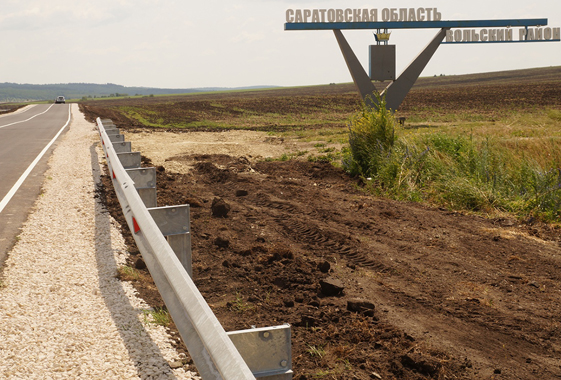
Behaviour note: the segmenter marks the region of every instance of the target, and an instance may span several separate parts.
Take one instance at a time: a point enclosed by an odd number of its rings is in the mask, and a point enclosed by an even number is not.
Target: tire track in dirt
[[[331,210],[323,210],[317,203],[331,203],[328,197],[314,203],[315,207],[312,211],[298,190],[290,189],[286,182],[279,178],[278,185],[284,188],[267,197],[262,195],[256,205],[269,214],[280,228],[278,232],[306,250],[335,253],[355,265],[381,273],[395,273],[409,286],[393,287],[393,278],[385,279],[386,300],[392,304],[403,308],[410,317],[422,315],[444,315],[440,320],[448,326],[448,330],[460,337],[466,333],[461,330],[473,331],[472,342],[465,346],[477,349],[496,360],[496,347],[491,346],[485,347],[485,342],[490,338],[496,341],[504,341],[507,336],[517,343],[510,350],[511,357],[525,358],[529,351],[540,352],[540,359],[534,358],[536,365],[548,363],[547,352],[558,352],[560,347],[549,342],[550,338],[560,335],[556,325],[544,329],[544,320],[535,326],[536,318],[541,319],[540,312],[523,313],[531,318],[513,318],[513,310],[495,304],[494,300],[501,297],[496,291],[497,280],[484,269],[486,264],[501,266],[504,254],[486,253],[494,247],[486,242],[487,234],[468,229],[463,232],[457,231],[458,237],[450,238],[446,231],[446,219],[459,217],[454,213],[442,213],[447,216],[439,223],[430,223],[426,236],[409,236],[428,219],[386,206],[377,211],[387,222],[386,227],[375,227],[375,219],[370,219],[367,211],[357,216],[358,222],[339,218],[332,213],[330,218],[324,218]],[[468,264],[485,279],[482,284],[461,283],[462,273],[458,270],[460,281],[457,286],[474,287],[461,299],[447,299],[446,296],[455,290],[443,287],[444,271],[436,264],[443,260],[449,261],[451,269]],[[434,274],[419,282],[417,268],[422,265],[402,259],[402,255],[427,255],[418,247],[419,243],[426,246],[432,252],[425,260],[425,271],[434,262]],[[382,245],[386,255],[373,260],[371,256],[372,242],[366,247],[352,239],[347,238],[346,234],[357,234],[357,227],[361,229],[366,237],[382,235],[375,243]],[[511,249],[520,253],[530,249],[531,245],[519,246],[515,238],[503,243],[502,238],[490,236],[490,240],[501,250]],[[559,262],[545,257],[535,265],[547,263],[558,268]],[[381,264],[383,260],[395,253],[395,260],[388,265]],[[529,274],[535,272],[534,266],[528,264],[524,271]],[[462,263],[462,255],[474,262]],[[547,269],[544,275],[551,277],[552,269]],[[544,370],[544,374],[553,375],[556,371]],[[286,195],[286,199],[278,199],[282,194]],[[350,228],[341,230],[342,224]],[[492,360],[485,364],[492,367]],[[514,259],[515,263],[526,261]],[[336,224],[336,230],[329,225]],[[383,241],[394,242],[387,245]],[[474,242],[478,247],[474,252]],[[480,333],[487,330],[488,335]],[[537,244],[534,249],[540,251]],[[464,244],[457,246],[458,241]]]
[[[267,213],[267,209],[272,209],[283,213],[280,215],[272,215],[272,220],[274,220],[280,228],[280,233],[294,242],[313,246],[314,250],[325,251],[335,253],[352,263],[360,266],[381,272],[386,272],[390,270],[386,265],[371,259],[363,247],[351,245],[346,242],[346,238],[342,236],[336,239],[332,237],[340,234],[339,232],[330,230],[327,226],[320,227],[316,212],[311,211],[302,204],[298,204],[294,201],[272,201],[266,194],[259,194],[255,203],[261,210],[262,212]]]

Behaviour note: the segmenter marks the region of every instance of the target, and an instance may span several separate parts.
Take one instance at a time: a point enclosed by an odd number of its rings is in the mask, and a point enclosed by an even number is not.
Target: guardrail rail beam
[[[269,380],[290,380],[292,376],[292,362],[290,344],[290,325],[235,331],[227,334],[193,282],[191,263],[190,206],[186,205],[147,208],[140,194],[142,189],[154,189],[153,205],[156,204],[155,193],[156,173],[155,168],[140,168],[141,157],[139,152],[117,153],[112,136],[105,131],[103,123],[111,123],[109,119],[98,119],[97,123],[104,152],[114,188],[125,218],[138,248],[181,336],[186,345],[200,375],[204,380],[249,380],[258,378]]]

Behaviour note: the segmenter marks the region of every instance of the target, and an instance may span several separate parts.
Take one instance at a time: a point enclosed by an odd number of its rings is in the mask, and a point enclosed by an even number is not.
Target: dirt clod
[[[323,273],[328,273],[331,268],[331,264],[327,261],[324,261],[319,264],[318,265],[318,269]]]
[[[204,201],[201,200],[195,197],[191,197],[193,196],[185,198],[185,199],[184,203],[190,205],[190,207],[196,208],[200,208],[204,206]]]
[[[146,265],[143,259],[142,258],[138,258],[135,260],[134,267],[137,269],[146,269]]]
[[[373,302],[363,299],[358,298],[355,298],[347,300],[347,310],[354,312],[364,312],[370,310],[374,310],[375,306]]]
[[[230,245],[230,241],[227,237],[219,236],[214,239],[214,243],[217,247],[222,248],[226,248]]]
[[[342,282],[336,278],[330,277],[320,281],[321,293],[325,296],[329,297],[342,295],[344,290],[344,286]]]
[[[405,367],[416,370],[420,373],[428,376],[433,377],[440,371],[441,365],[434,361],[430,361],[425,357],[421,355],[413,353],[414,354],[406,354],[401,357],[401,364]]]
[[[214,198],[212,202],[211,210],[214,217],[219,217],[223,218],[227,217],[228,213],[229,213],[231,208],[229,204],[225,202],[222,198]]]

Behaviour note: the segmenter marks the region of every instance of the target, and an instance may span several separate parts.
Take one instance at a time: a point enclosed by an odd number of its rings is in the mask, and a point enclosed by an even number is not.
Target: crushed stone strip
[[[168,364],[180,362],[183,358],[175,351],[165,328],[151,323],[145,316],[149,306],[137,297],[131,284],[119,281],[116,277],[118,267],[125,264],[127,255],[126,247],[116,223],[95,198],[95,183],[99,181],[103,156],[98,145],[99,139],[94,125],[85,120],[77,105],[72,104],[73,121],[50,158],[42,193],[38,199],[6,261],[0,289],[0,379],[187,379],[198,378],[184,367],[173,369]]]

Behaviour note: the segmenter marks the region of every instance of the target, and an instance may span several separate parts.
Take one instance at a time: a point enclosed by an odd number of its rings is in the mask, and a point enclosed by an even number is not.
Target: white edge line
[[[30,120],[34,118],[47,112],[53,107],[54,103],[48,108],[48,109],[43,112],[37,114],[33,116],[28,119],[11,123],[5,125],[1,125],[0,128],[2,128],[13,125],[25,122]]]
[[[0,214],[5,207],[15,194],[25,180],[40,160],[68,125],[71,119],[71,104],[69,104],[69,113],[68,119],[66,123],[49,143],[41,152],[30,165],[10,190],[4,198],[0,202]]]

